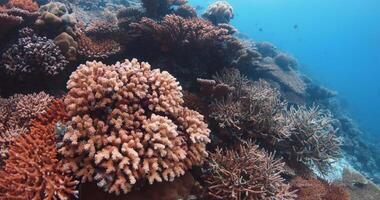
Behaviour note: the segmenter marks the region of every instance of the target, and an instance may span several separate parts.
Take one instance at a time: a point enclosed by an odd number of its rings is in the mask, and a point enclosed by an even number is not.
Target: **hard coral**
[[[64,136],[64,145],[60,150],[66,161],[65,166],[66,170],[73,172],[85,182],[94,180],[98,182],[98,186],[110,193],[128,193],[137,181],[147,179],[149,183],[165,181],[171,181],[176,177],[183,175],[185,171],[195,165],[201,164],[206,155],[205,145],[210,141],[208,137],[210,132],[203,120],[203,116],[196,112],[182,106],[183,102],[181,88],[175,78],[165,71],[151,70],[150,65],[144,62],[140,63],[136,59],[109,66],[98,62],[88,62],[77,69],[71,76],[67,86],[69,90],[65,103],[70,119],[68,131]]]
[[[296,199],[295,191],[290,191],[289,186],[279,174],[284,171],[284,164],[279,160],[274,158],[274,154],[269,154],[264,151],[260,150],[258,146],[250,142],[241,145],[235,150],[225,150],[217,149],[215,153],[211,153],[209,161],[207,164],[208,168],[205,177],[205,182],[207,183],[209,195],[213,199],[234,199],[238,200],[249,199],[255,199],[270,200],[274,199],[279,200],[285,200]]]
[[[10,7],[14,7],[18,8],[32,12],[34,12],[38,10],[39,8],[38,4],[32,0],[11,0],[8,2],[8,6]]]
[[[172,6],[179,6],[183,5],[187,3],[187,0],[142,0],[143,7],[145,8],[146,13],[148,17],[157,19],[164,16],[168,14],[172,11]]]
[[[77,30],[77,31],[78,53],[83,56],[90,59],[104,59],[114,55],[120,52],[121,48],[120,44],[115,41],[111,39],[104,39],[100,40],[92,38],[86,35],[83,31],[79,30]]]
[[[68,63],[66,59],[62,54],[60,49],[55,45],[53,41],[44,37],[37,36],[31,29],[25,28],[20,31],[21,35],[16,44],[15,44],[3,53],[2,58],[2,63],[4,66],[7,73],[22,79],[26,76],[33,74],[43,76],[53,76],[58,74],[65,69]]]
[[[315,106],[308,108],[304,106],[297,107],[292,107],[287,112],[288,123],[290,123],[291,129],[290,137],[287,139],[290,144],[291,152],[290,150],[291,156],[296,157],[297,160],[309,165],[314,166],[322,173],[327,173],[332,163],[336,161],[340,156],[340,147],[341,141],[336,135],[336,131],[332,125],[333,119],[330,113],[324,111]]]
[[[205,13],[202,16],[206,19],[210,21],[215,25],[217,25],[221,23],[229,23],[232,18],[234,17],[233,10],[232,6],[227,2],[225,1],[217,1],[209,5],[209,6]]]
[[[1,199],[69,199],[72,195],[77,195],[76,186],[78,182],[74,180],[62,171],[62,162],[58,160],[57,155],[55,134],[54,127],[56,121],[61,120],[55,116],[45,117],[43,119],[49,118],[49,121],[34,121],[29,134],[24,134],[16,138],[12,143],[9,150],[9,157],[5,162],[5,166],[0,172],[2,178],[0,181],[0,195]]]
[[[298,176],[291,181],[292,189],[297,190],[297,196],[298,194],[297,200],[349,200],[350,198],[349,194],[348,193],[343,187],[336,184],[330,184],[321,180],[320,180],[313,178],[303,178]]]

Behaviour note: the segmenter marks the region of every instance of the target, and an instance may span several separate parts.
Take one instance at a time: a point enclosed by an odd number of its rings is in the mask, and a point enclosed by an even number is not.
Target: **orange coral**
[[[37,3],[32,0],[10,0],[8,4],[9,7],[14,7],[18,8],[32,12],[34,12],[38,11],[39,8],[38,3]]]
[[[14,139],[9,149],[9,159],[6,160],[4,168],[0,172],[1,179],[0,180],[0,199],[69,199],[73,195],[77,195],[76,186],[78,182],[74,180],[62,171],[62,163],[57,159],[57,155],[55,133],[55,121],[64,120],[64,116],[58,108],[62,108],[62,102],[56,101],[46,114],[41,115],[38,120],[33,121],[29,134],[24,134]],[[58,111],[54,111],[57,107]]]
[[[298,190],[297,195],[298,195],[297,200],[349,200],[350,198],[348,192],[342,187],[338,185],[334,184],[330,184],[321,180],[319,180],[315,178],[306,178],[300,177],[298,176],[291,181],[292,188]]]

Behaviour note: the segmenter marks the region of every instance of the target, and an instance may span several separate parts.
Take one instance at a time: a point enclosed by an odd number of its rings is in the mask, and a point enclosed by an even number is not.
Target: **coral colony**
[[[234,27],[228,23],[234,16],[233,7],[224,1],[217,1],[200,14],[184,0],[98,1],[81,0],[63,1],[6,0],[0,2],[0,151],[0,199],[8,200],[71,199],[185,199],[284,200],[329,199],[342,200],[357,196],[363,191],[354,184],[354,173],[346,170],[344,179],[329,183],[324,178],[334,170],[333,166],[342,156],[342,150],[365,145],[354,139],[358,135],[348,118],[334,116],[337,111],[328,109],[334,106],[327,100],[336,95],[299,73],[297,60],[268,42],[256,42],[239,38]],[[370,186],[373,196],[378,195],[376,186],[359,174],[361,189]],[[358,152],[346,150],[346,154],[356,157]]]

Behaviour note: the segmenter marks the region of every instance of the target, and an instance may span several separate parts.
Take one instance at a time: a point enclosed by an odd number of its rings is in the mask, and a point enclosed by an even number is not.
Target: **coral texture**
[[[56,44],[60,49],[65,56],[69,61],[75,61],[77,58],[77,54],[78,44],[74,39],[72,36],[65,32],[63,32],[54,39],[54,44]]]
[[[116,54],[120,52],[121,48],[120,44],[115,41],[111,39],[98,40],[87,36],[83,31],[77,30],[78,53],[83,56],[90,59],[104,59]]]
[[[161,72],[157,69],[151,71],[149,63],[140,63],[135,59],[109,66],[98,62],[88,62],[77,69],[71,76],[67,86],[69,91],[65,101],[69,117],[71,118],[67,132],[64,136],[64,145],[60,150],[66,161],[65,165],[66,170],[73,172],[85,182],[95,180],[101,188],[110,193],[128,193],[138,180],[147,179],[149,183],[165,181],[171,181],[176,177],[183,175],[185,171],[195,165],[201,164],[206,155],[205,146],[210,141],[208,137],[210,132],[203,120],[203,116],[196,112],[181,106],[183,102],[181,88],[175,78],[165,71]]]
[[[32,12],[34,12],[38,10],[39,8],[38,4],[32,0],[11,0],[8,2],[8,6],[10,7],[14,7],[18,8]]]
[[[286,71],[289,71],[291,69],[296,69],[298,64],[296,60],[291,56],[287,54],[284,53],[280,53],[274,57],[274,62],[281,68]]]
[[[145,10],[148,17],[152,18],[157,19],[164,16],[172,11],[172,6],[179,6],[183,5],[187,3],[187,0],[142,0],[142,4]]]
[[[225,1],[217,1],[209,5],[209,6],[206,11],[202,16],[203,17],[211,22],[216,25],[223,23],[229,23],[232,18],[234,17],[233,10],[232,6],[227,2]]]
[[[289,141],[291,148],[291,155],[296,157],[297,160],[309,165],[317,167],[320,172],[325,173],[328,171],[332,163],[336,161],[340,156],[340,147],[341,141],[336,135],[336,131],[332,125],[333,119],[329,112],[325,112],[316,106],[307,109],[304,105],[299,107],[291,107],[287,112],[287,118],[292,127],[290,136],[287,140]]]
[[[32,74],[46,76],[53,76],[58,74],[66,68],[68,62],[63,54],[62,56],[61,50],[55,45],[53,41],[44,37],[37,36],[31,29],[25,28],[20,31],[22,37],[18,39],[17,43],[4,52],[2,56],[2,63],[4,66],[7,73],[17,77],[22,78],[28,75]]]
[[[54,127],[56,122],[60,120],[58,116],[44,117],[44,119],[51,119],[48,121],[34,121],[29,134],[24,134],[16,138],[12,143],[9,150],[9,157],[5,162],[5,166],[0,172],[2,178],[0,181],[0,198],[3,199],[62,199],[70,199],[70,196],[77,195],[76,186],[78,182],[74,180],[62,171],[62,162],[58,161],[56,148]]]
[[[295,191],[290,191],[290,185],[286,184],[280,174],[280,173],[284,171],[284,163],[277,159],[275,159],[273,154],[269,154],[264,151],[260,150],[258,146],[250,142],[241,145],[235,150],[225,150],[217,149],[215,153],[211,153],[208,165],[208,173],[205,177],[205,182],[207,183],[209,194],[212,199],[234,199],[238,200],[249,199],[255,199],[270,200],[274,199],[279,200],[285,200],[296,199]]]
[[[303,178],[298,176],[291,181],[292,189],[297,190],[297,200],[349,200],[351,199],[349,194],[348,193],[343,187],[336,184],[330,184],[326,182],[313,178]]]

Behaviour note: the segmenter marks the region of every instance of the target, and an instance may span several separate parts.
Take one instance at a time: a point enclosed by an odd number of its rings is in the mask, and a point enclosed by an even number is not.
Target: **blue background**
[[[235,14],[232,24],[241,32],[258,41],[268,41],[273,43],[279,48],[295,56],[301,64],[301,71],[305,73],[323,85],[338,92],[347,110],[351,113],[351,117],[357,121],[362,129],[366,131],[369,137],[380,141],[377,137],[380,136],[380,82],[379,78],[380,72],[380,0],[229,0],[228,2],[233,6]],[[200,5],[205,8],[214,1],[196,0],[189,1],[193,6]],[[297,30],[293,27],[297,25]]]

